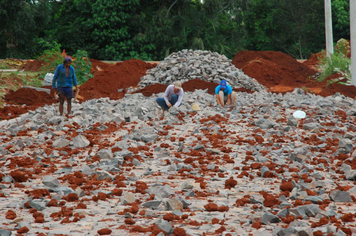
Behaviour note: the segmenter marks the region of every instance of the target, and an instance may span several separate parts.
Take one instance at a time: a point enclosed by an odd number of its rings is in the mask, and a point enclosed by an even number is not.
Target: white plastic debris
[[[51,86],[52,84],[52,82],[54,75],[53,73],[47,73],[45,77],[43,82],[43,86]]]
[[[294,118],[301,119],[306,117],[306,113],[303,111],[298,110],[294,112],[293,115]]]

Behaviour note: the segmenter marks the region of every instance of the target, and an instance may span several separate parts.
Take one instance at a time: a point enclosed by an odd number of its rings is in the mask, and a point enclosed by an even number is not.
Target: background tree
[[[334,38],[336,38],[336,41],[342,38],[346,39],[350,39],[350,10],[349,1],[345,0],[335,0],[331,1],[332,5],[332,9],[333,31]]]
[[[88,19],[92,19],[92,5],[94,1],[90,0],[68,0],[66,1],[56,1],[52,2],[53,13],[51,14],[52,18],[50,25],[46,30],[46,37],[42,40],[46,42],[46,45],[51,45],[55,42],[59,42],[66,51],[67,55],[72,55],[78,50],[82,50],[84,47],[88,53],[94,55],[97,46],[94,43],[91,38],[91,33],[93,30],[92,26],[88,23]]]
[[[135,49],[132,41],[134,29],[130,28],[129,25],[130,20],[135,11],[135,10],[139,3],[139,0],[128,0],[124,1],[110,0],[97,0],[92,5],[92,19],[88,20],[88,22],[93,29],[92,38],[98,45],[95,55],[98,59],[110,58],[116,60],[120,60],[127,59]]]
[[[0,28],[0,33],[2,37],[0,39],[0,55],[4,58],[12,57],[15,58],[29,58],[38,52],[38,38],[44,35],[43,29],[48,23],[50,19],[48,12],[51,12],[49,1],[45,0],[32,1],[28,0],[13,0],[9,1],[5,0],[0,0],[0,17],[1,21]]]
[[[324,18],[324,7],[322,1],[314,0],[288,0],[284,1],[272,0],[268,1],[258,0],[251,0],[246,13],[246,29],[248,33],[248,49],[253,50],[275,50],[284,52],[289,54],[295,58],[305,58],[325,47]]]
[[[0,26],[0,58],[14,57],[19,58],[34,58],[45,51],[59,44],[70,56],[82,49],[88,53],[89,57],[101,60],[125,60],[133,58],[144,60],[162,60],[170,54],[183,49],[198,49],[214,51],[232,58],[239,50],[266,50],[281,51],[297,58],[308,58],[311,54],[325,49],[324,10],[323,1],[317,0],[247,0],[168,0],[36,0],[0,0],[0,16],[2,24]],[[334,38],[335,42],[340,38],[349,39],[349,18],[348,1],[342,0],[333,0],[333,16]]]

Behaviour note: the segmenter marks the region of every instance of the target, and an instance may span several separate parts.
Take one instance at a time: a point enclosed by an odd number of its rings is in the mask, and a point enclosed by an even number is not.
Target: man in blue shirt
[[[221,80],[220,85],[215,88],[215,91],[217,103],[223,107],[225,106],[225,101],[227,106],[232,105],[234,105],[235,101],[237,96],[235,91],[233,91],[231,86],[227,84],[226,80]]]
[[[59,97],[60,102],[59,105],[59,112],[61,117],[63,114],[63,108],[64,102],[66,99],[67,103],[67,115],[68,117],[71,113],[71,100],[74,96],[73,95],[73,86],[75,86],[76,90],[78,90],[78,86],[74,68],[75,67],[71,66],[72,60],[70,57],[66,57],[64,60],[63,64],[57,66],[56,70],[55,71],[52,83],[52,88],[55,90]]]

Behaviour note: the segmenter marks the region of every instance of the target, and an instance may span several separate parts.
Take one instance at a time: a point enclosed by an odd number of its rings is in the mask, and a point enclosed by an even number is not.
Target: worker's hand
[[[57,99],[58,95],[58,88],[54,88],[53,91],[54,100],[55,99]]]
[[[78,86],[75,86],[76,91],[80,91],[79,90]]]
[[[171,103],[168,103],[168,104],[169,109],[172,105]]]

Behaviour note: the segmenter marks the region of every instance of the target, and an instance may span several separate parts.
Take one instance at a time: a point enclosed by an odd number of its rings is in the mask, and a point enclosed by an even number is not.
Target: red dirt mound
[[[94,72],[94,77],[90,79],[81,86],[80,87],[80,95],[84,97],[84,100],[88,100],[96,98],[107,97],[111,99],[119,99],[123,97],[126,92],[126,89],[132,86],[136,87],[140,81],[140,78],[145,75],[147,70],[155,67],[156,65],[144,62],[145,61],[134,59],[123,61],[124,62],[119,62],[113,65],[109,65],[105,70],[99,70]]]
[[[14,106],[10,105],[8,106],[4,106],[4,107],[0,109],[0,120],[6,120],[18,117],[19,116],[22,114],[27,113],[28,111],[36,109],[38,106],[31,107],[27,106],[24,107],[20,106]]]
[[[313,76],[318,72],[309,67],[300,63],[294,59],[290,56],[281,52],[271,51],[241,51],[236,54],[232,62],[236,67],[242,69],[246,75],[256,79],[260,83],[267,87],[271,87],[282,84],[292,86],[296,86],[300,84],[309,83],[310,81],[309,77]]]
[[[317,71],[314,70],[300,63],[290,56],[281,52],[277,51],[241,51],[235,55],[232,62],[237,68],[241,68],[248,64],[252,61],[260,58],[274,63],[278,65],[283,68],[288,68],[292,71],[301,75],[307,78],[307,77],[315,75]]]
[[[42,91],[38,91],[34,89],[26,88],[21,88],[15,91],[12,91],[6,95],[5,95],[4,99],[8,102],[14,104],[19,104],[23,105],[24,104],[30,106],[34,105],[38,106],[42,106],[46,104],[51,104],[57,101],[47,93]]]
[[[333,74],[325,79],[325,81],[323,81],[324,86],[319,94],[320,95],[325,97],[334,95],[335,94],[338,92],[343,95],[348,97],[355,98],[356,98],[356,87],[351,85],[351,86],[341,84],[337,83],[329,83],[328,85],[328,81],[335,79],[339,79],[341,75],[337,74]],[[346,79],[344,79],[339,82],[346,82]]]
[[[93,59],[89,59],[92,64],[91,73],[94,73],[98,71],[102,71],[106,70],[111,66],[113,66],[113,64],[107,63],[97,60]]]
[[[309,59],[303,62],[304,65],[314,68],[316,68],[319,64],[320,59],[324,58],[325,57],[325,53],[323,52],[318,52],[320,53],[312,54]]]
[[[268,88],[270,92],[281,93],[291,92],[296,88],[302,88],[309,92],[312,92],[322,96],[329,96],[339,92],[346,96],[355,98],[356,94],[356,87],[338,84],[334,84],[330,86],[326,86],[328,81],[335,78],[335,74],[321,83],[312,78],[318,72],[314,69],[318,63],[318,57],[322,57],[322,53],[315,54],[310,59],[303,63],[300,63],[288,55],[281,52],[267,51],[241,51],[236,54],[232,62],[236,67],[241,69],[247,75],[255,79],[260,83]]]
[[[34,60],[30,60],[26,61],[26,63],[20,66],[19,69],[19,70],[32,71],[37,72],[35,71],[40,71],[43,65],[44,65],[44,61],[43,60],[39,60],[38,59]]]

